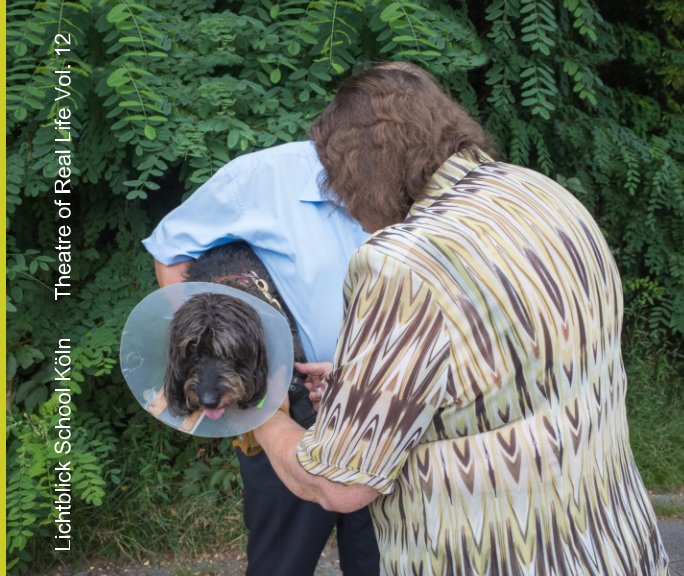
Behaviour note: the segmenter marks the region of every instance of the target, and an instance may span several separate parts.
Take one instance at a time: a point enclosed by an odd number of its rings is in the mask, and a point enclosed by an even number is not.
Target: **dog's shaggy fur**
[[[227,295],[211,293],[204,293],[193,296],[178,309],[171,323],[170,338],[169,362],[165,383],[165,392],[171,411],[176,414],[185,416],[199,409],[219,409],[236,404],[240,409],[255,406],[265,395],[268,369],[263,330],[259,317],[252,307],[238,299]]]
[[[165,393],[171,412],[182,417],[200,409],[216,418],[215,412],[231,405],[246,408],[256,406],[266,394],[268,367],[263,328],[260,318],[253,308],[241,300],[224,294],[204,293],[188,299],[176,312],[172,321],[170,331],[169,361],[164,385]],[[185,280],[223,283],[250,293],[265,300],[256,288],[235,280],[235,277],[254,272],[261,278],[269,278],[262,264],[245,243],[235,243],[212,249],[189,266]],[[275,287],[270,282],[270,293],[277,297]]]

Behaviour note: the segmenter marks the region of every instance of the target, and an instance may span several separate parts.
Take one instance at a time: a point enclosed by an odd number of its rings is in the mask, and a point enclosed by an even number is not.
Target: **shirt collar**
[[[483,152],[479,150],[477,156],[470,151],[466,150],[449,157],[431,177],[423,191],[423,195],[420,199],[415,201],[409,211],[409,216],[413,214],[417,211],[428,207],[447,190],[451,190],[464,177],[471,171],[484,163],[493,162],[493,159]]]

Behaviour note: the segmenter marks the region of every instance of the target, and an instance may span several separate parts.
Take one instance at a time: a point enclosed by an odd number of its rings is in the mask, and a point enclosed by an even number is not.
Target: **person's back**
[[[629,447],[625,405],[626,379],[620,349],[622,294],[618,271],[606,242],[588,212],[562,187],[537,172],[496,162],[481,164],[456,154],[431,179],[429,195],[414,203],[405,222],[378,231],[352,260],[350,279],[370,269],[383,270],[412,289],[396,291],[422,308],[404,333],[433,347],[434,367],[426,363],[419,376],[440,392],[424,391],[425,403],[439,404],[429,427],[421,429],[420,406],[406,405],[395,426],[402,427],[402,438],[422,436],[399,475],[395,491],[370,505],[382,549],[384,573],[448,574],[566,574],[571,575],[664,574],[667,561],[650,503]],[[384,349],[383,362],[391,367],[392,349]],[[411,517],[398,524],[408,506]],[[440,353],[447,368],[439,371]],[[402,355],[410,347],[401,342]]]

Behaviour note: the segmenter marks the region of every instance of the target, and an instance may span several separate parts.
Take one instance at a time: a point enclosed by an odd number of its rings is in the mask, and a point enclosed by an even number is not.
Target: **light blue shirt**
[[[309,142],[296,142],[282,145],[236,158],[221,169],[186,201],[166,216],[142,244],[161,263],[170,265],[198,257],[209,248],[241,239],[250,244],[272,277],[281,295],[296,320],[303,347],[309,361],[332,361],[342,320],[342,290],[348,262],[352,253],[368,236],[344,211],[321,197],[318,181],[322,168],[313,144]]]

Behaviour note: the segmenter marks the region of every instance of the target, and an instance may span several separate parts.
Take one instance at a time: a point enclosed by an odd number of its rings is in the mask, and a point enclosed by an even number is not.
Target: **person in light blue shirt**
[[[368,236],[343,210],[323,197],[318,184],[322,168],[313,144],[309,142],[294,142],[238,157],[222,168],[187,200],[165,217],[142,244],[154,258],[157,277],[161,286],[183,280],[183,273],[188,264],[212,247],[240,240],[248,243],[263,263],[295,319],[304,351],[309,362],[332,359],[343,316],[342,286],[350,256]],[[378,574],[379,556],[368,509],[350,514],[332,513],[292,495],[277,477],[264,454],[247,457],[238,451],[244,487],[245,522],[249,531],[247,576],[312,576],[320,554],[332,530],[336,525],[342,572],[347,576],[373,576]]]
[[[342,288],[348,261],[353,252],[368,236],[343,210],[324,199],[317,183],[322,169],[312,142],[296,142],[238,157],[222,168],[180,206],[167,215],[143,244],[156,260],[159,277],[160,264],[167,267],[188,262],[212,247],[238,240],[246,241],[264,264],[295,319],[307,358],[332,358],[342,319]]]

